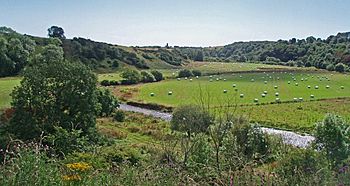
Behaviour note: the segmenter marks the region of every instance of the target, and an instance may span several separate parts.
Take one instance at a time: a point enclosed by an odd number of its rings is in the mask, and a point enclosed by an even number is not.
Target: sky
[[[316,37],[325,38],[336,33],[350,31],[350,0],[62,0],[58,1],[50,0],[0,0],[0,26],[10,27],[18,32],[36,36],[47,37],[47,28],[53,25],[63,27],[67,38],[80,37],[115,44],[131,46],[148,46],[153,45],[164,46],[167,42],[171,46],[219,46],[239,41],[274,40],[296,38],[305,38],[312,35]]]

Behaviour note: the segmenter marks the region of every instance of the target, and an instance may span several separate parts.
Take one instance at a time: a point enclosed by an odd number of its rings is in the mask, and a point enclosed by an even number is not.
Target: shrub
[[[202,75],[201,71],[197,70],[192,70],[193,77],[194,76],[201,76]]]
[[[213,119],[209,112],[203,109],[198,106],[190,105],[179,106],[174,112],[173,115],[171,122],[171,129],[174,130],[185,132],[190,136],[197,133],[206,132],[209,126],[213,123]]]
[[[330,64],[326,66],[326,70],[330,71],[334,71],[335,68],[333,64]]]
[[[342,63],[338,63],[335,67],[335,71],[340,72],[344,72],[346,68],[346,66]]]
[[[144,83],[152,82],[156,81],[154,76],[152,74],[145,71],[142,71],[141,74],[141,79],[143,80],[140,80]]]
[[[98,116],[102,116],[100,117],[106,116],[110,116],[117,107],[119,107],[119,105],[118,100],[114,97],[109,89],[105,89],[103,90],[99,89],[98,91],[97,89],[97,93],[98,107],[99,107],[98,112]]]
[[[268,155],[269,151],[269,142],[267,137],[261,130],[257,125],[248,123],[243,121],[242,123],[234,125],[228,136],[228,138],[225,144],[226,149],[225,151],[225,155],[231,162],[235,161],[230,158],[236,156],[241,157],[238,163],[243,163],[251,161],[256,160],[260,161]]]
[[[100,83],[101,86],[109,86],[110,84],[111,83],[107,80],[102,80]]]
[[[109,85],[113,86],[118,85],[119,85],[119,82],[115,80],[110,80],[109,83]]]
[[[140,82],[141,80],[141,75],[139,71],[131,69],[126,69],[128,70],[123,71],[121,75],[122,78],[125,78],[122,80],[122,84],[135,84]]]
[[[160,72],[156,70],[152,70],[154,71],[151,71],[151,73],[154,77],[156,81],[160,81],[164,79],[163,74]]]
[[[322,122],[316,124],[315,133],[315,138],[316,138],[315,142],[318,148],[326,153],[327,157],[331,164],[331,165],[335,166],[339,164],[340,162],[348,157],[350,153],[349,149],[350,143],[349,137],[350,133],[349,128],[350,130],[349,124],[347,124],[345,120],[338,116],[330,114],[328,114]]]
[[[315,151],[311,149],[294,149],[290,152],[282,159],[277,163],[276,172],[288,185],[309,185],[313,183],[315,185],[324,185],[328,182],[331,175],[331,171],[327,168],[327,164],[324,158],[320,154]]]
[[[121,110],[117,110],[114,114],[113,118],[115,119],[113,120],[120,122],[124,122],[125,120],[125,113]]]
[[[184,70],[180,70],[178,74],[179,79],[180,78],[185,77],[192,77],[193,75],[191,71],[187,69],[182,69]]]

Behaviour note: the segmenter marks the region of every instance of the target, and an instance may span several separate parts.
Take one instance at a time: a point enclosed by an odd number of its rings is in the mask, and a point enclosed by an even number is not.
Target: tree
[[[145,83],[150,82],[155,82],[156,81],[153,75],[152,74],[145,71],[143,71],[141,72],[142,80],[141,81]]]
[[[209,112],[205,110],[198,106],[192,105],[186,105],[178,107],[174,112],[171,122],[171,129],[177,131],[185,133],[182,137],[181,142],[181,148],[184,155],[183,163],[185,166],[190,155],[195,149],[194,149],[197,143],[200,138],[197,138],[197,135],[208,131],[208,127],[213,123],[213,119]]]
[[[196,134],[206,132],[213,121],[213,119],[209,112],[205,110],[198,106],[192,105],[186,105],[178,107],[174,112],[173,115],[171,122],[171,129],[174,130],[187,133],[187,136],[190,138],[192,134]]]
[[[334,67],[335,68],[333,64],[328,64],[326,67],[327,70],[330,71],[334,71]]]
[[[192,74],[195,76],[201,76],[202,75],[201,71],[197,70],[192,70]]]
[[[185,77],[192,77],[193,75],[191,71],[187,69],[182,69],[184,70],[180,70],[178,74],[179,79],[180,78]]]
[[[12,93],[12,106],[15,111],[9,125],[9,131],[16,135],[20,139],[28,140],[39,137],[43,131],[44,135],[55,133],[54,126],[61,127],[69,131],[73,129],[82,130],[82,134],[88,134],[90,130],[95,128],[97,103],[96,94],[96,88],[97,78],[87,67],[79,63],[73,63],[62,60],[64,56],[56,56],[57,59],[52,56],[45,56],[52,54],[63,55],[61,48],[51,45],[43,48],[43,53],[37,57],[35,62],[26,68],[20,86],[16,87]]]
[[[334,67],[335,71],[340,72],[341,72],[341,73],[345,71],[345,69],[346,69],[344,64],[342,63],[337,63],[339,64],[335,65],[335,69]]]
[[[119,105],[118,100],[114,97],[109,89],[98,89],[97,92],[97,98],[99,107],[98,116],[111,116],[111,115],[118,106],[119,108]]]
[[[316,124],[315,135],[316,140],[315,141],[317,148],[321,150],[326,153],[328,159],[333,166],[337,165],[343,160],[347,158],[350,154],[349,148],[350,144],[350,138],[349,140],[350,132],[350,126],[345,120],[338,116],[330,114],[328,114],[322,122]]]
[[[164,79],[163,74],[160,72],[156,70],[152,70],[154,71],[151,71],[151,73],[154,77],[156,81],[160,81]]]
[[[141,80],[141,75],[139,71],[131,69],[126,69],[126,70],[122,72],[121,77],[125,79],[122,80],[122,84],[135,84],[140,82]]]
[[[56,26],[50,26],[52,27],[48,28],[48,35],[49,37],[53,37],[61,39],[65,39],[66,37],[64,36],[64,32],[63,28]]]
[[[195,61],[203,61],[204,60],[204,56],[203,51],[200,50],[199,52],[198,50],[194,58]]]

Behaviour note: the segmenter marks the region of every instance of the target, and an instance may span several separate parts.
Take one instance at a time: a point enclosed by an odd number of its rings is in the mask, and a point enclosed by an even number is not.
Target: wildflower
[[[68,181],[72,181],[81,180],[81,179],[80,175],[74,174],[76,175],[65,175],[61,178],[63,178],[63,180]]]
[[[83,171],[85,171],[91,168],[91,166],[87,163],[83,162],[80,162],[76,163],[66,164],[66,167],[72,170]]]

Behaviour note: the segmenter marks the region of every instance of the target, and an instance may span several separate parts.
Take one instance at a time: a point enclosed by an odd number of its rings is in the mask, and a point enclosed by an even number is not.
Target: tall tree
[[[13,100],[12,105],[15,111],[10,123],[9,130],[19,138],[24,140],[36,138],[40,136],[42,132],[47,135],[53,133],[55,126],[68,130],[77,129],[83,130],[83,134],[87,134],[91,128],[95,127],[96,110],[97,106],[96,91],[96,86],[97,78],[87,67],[79,63],[72,63],[63,60],[63,53],[62,48],[53,45],[49,45],[43,49],[42,54],[36,57],[35,62],[31,64],[25,69],[23,78],[20,85],[14,89],[12,96]]]
[[[64,36],[64,32],[63,28],[56,26],[50,26],[52,27],[48,28],[48,36],[50,37],[54,37],[62,39],[63,39],[67,38]]]

